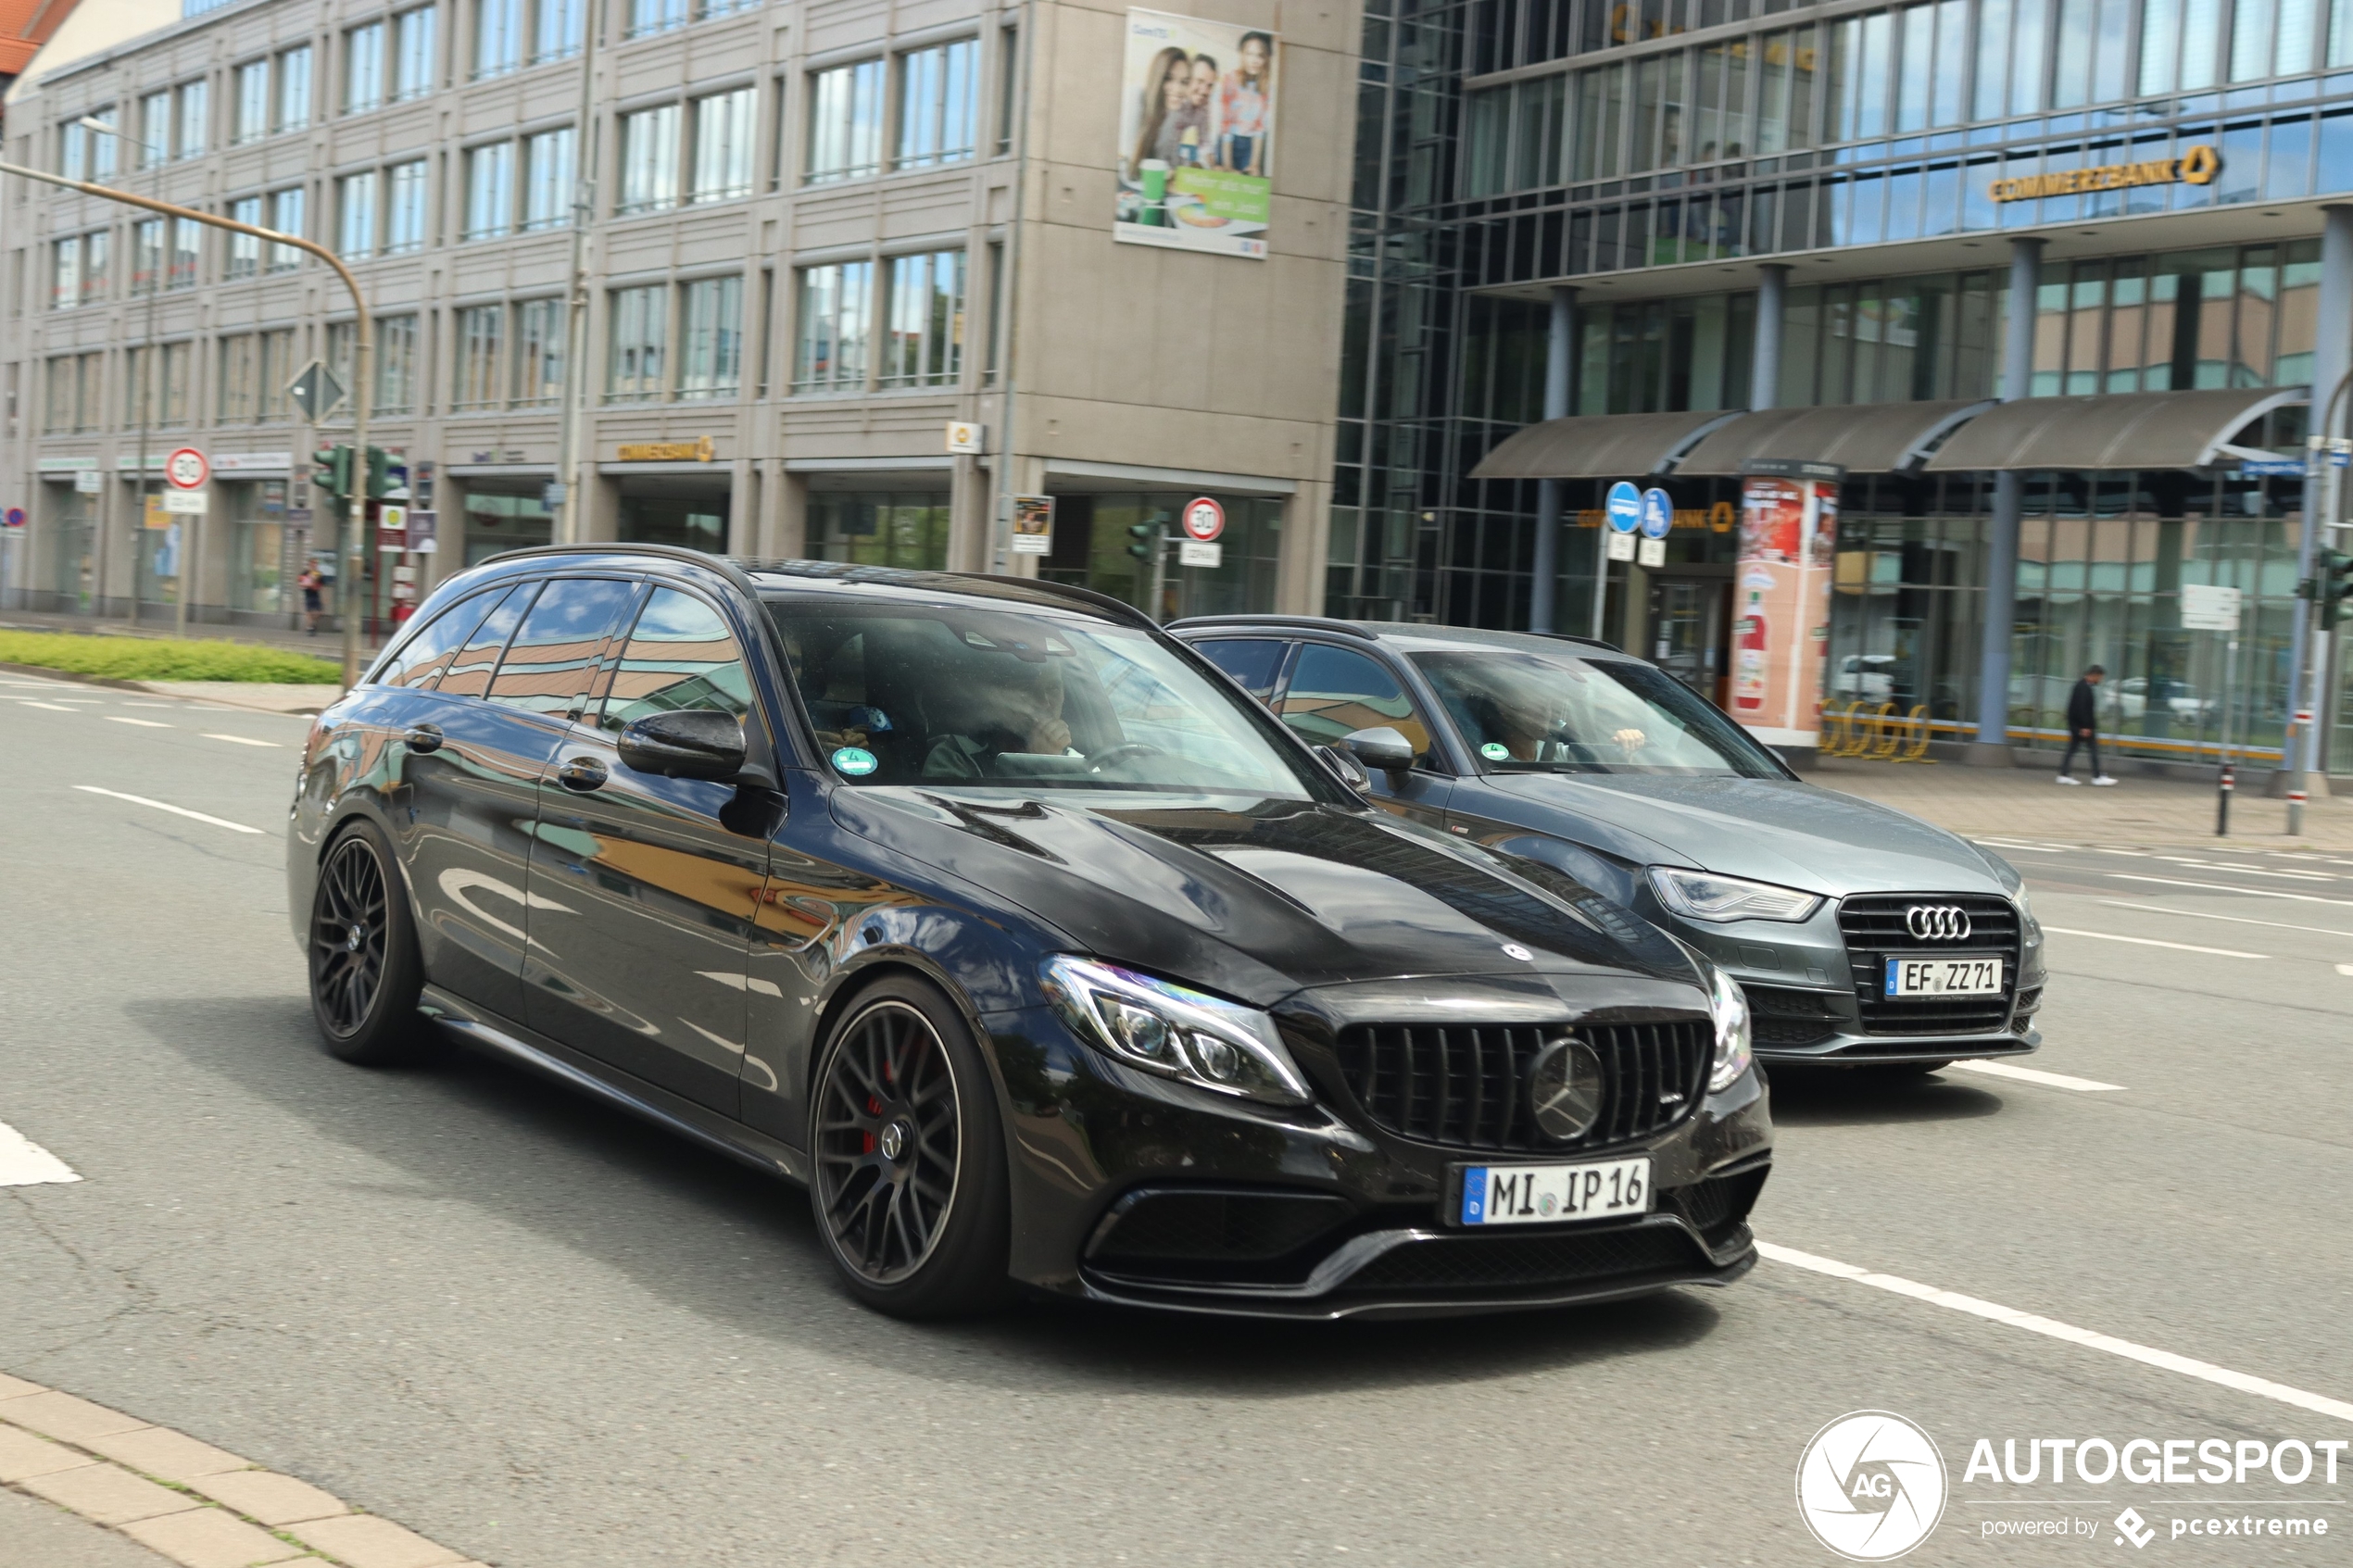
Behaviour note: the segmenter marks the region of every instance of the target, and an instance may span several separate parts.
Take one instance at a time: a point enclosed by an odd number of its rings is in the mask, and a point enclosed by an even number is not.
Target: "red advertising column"
[[[1829,629],[1839,487],[1844,470],[1833,464],[1755,458],[1743,465],[1742,525],[1736,574],[1733,638],[1732,715],[1760,741],[1773,746],[1810,748],[1818,744],[1818,709]]]

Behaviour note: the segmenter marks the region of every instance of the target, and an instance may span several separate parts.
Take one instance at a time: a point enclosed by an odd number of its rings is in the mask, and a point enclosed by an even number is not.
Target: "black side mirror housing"
[[[1330,770],[1358,793],[1369,793],[1371,782],[1369,775],[1362,765],[1349,752],[1326,745],[1318,745],[1314,748],[1317,757]]]
[[[634,721],[623,729],[616,746],[622,762],[635,771],[667,777],[690,778],[723,783],[735,781],[746,770],[747,744],[741,721],[732,714],[704,709],[657,713]]]
[[[1378,769],[1394,777],[1411,770],[1415,755],[1412,744],[1396,729],[1386,725],[1353,732],[1343,737],[1341,745],[1359,762],[1369,768]]]

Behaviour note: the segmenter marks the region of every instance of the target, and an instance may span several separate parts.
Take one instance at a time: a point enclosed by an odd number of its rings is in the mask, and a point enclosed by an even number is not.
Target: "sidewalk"
[[[2217,797],[2212,784],[2129,775],[2111,787],[2059,787],[2050,768],[1982,769],[1952,764],[1899,764],[1836,759],[1821,760],[1803,775],[1810,782],[1910,812],[1964,836],[2024,839],[2063,844],[2214,846]],[[2284,834],[2286,802],[2264,798],[2267,771],[2243,771],[2233,804],[2230,843],[2271,850],[2353,851],[2353,798],[2317,798],[2307,805],[2305,834],[2293,838]]]

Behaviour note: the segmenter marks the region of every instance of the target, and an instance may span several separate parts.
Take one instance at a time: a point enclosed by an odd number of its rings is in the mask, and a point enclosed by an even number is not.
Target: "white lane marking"
[[[283,748],[282,743],[220,733],[205,733],[204,737],[232,743],[261,747]]]
[[[2347,937],[2353,937],[2353,933],[2334,928],[2320,928],[2293,923],[2273,922],[2164,907],[2145,905],[2117,900],[2100,900],[2108,906],[2205,921],[2217,921]]]
[[[1982,845],[2005,850],[2024,851],[2036,853],[2057,854],[2065,851],[2036,845],[2021,844],[1989,839],[1977,841]]]
[[[2095,1349],[2310,1411],[2353,1422],[2353,1403],[2327,1397],[1991,1302],[1759,1240],[1758,1252],[1772,1261],[1909,1298],[2085,1348]]]
[[[258,834],[262,830],[167,803],[138,796],[86,784],[72,786],[77,790],[138,804],[221,827],[243,834]]]
[[[56,703],[29,699],[19,699],[21,706],[54,711],[75,713],[81,711],[78,709]]]
[[[0,1123],[0,1186],[81,1182],[82,1178],[57,1158],[5,1123]]]
[[[123,715],[105,715],[107,719],[111,721],[144,727],[173,727],[161,721]]]
[[[2080,1092],[2125,1092],[2126,1086],[2038,1070],[2014,1066],[2006,1062],[1985,1060],[1958,1060],[1948,1064],[1948,1068]]]
[[[2353,976],[2353,963],[2338,963],[2334,967],[2341,975]]]
[[[2109,877],[2168,885],[2233,893],[2240,895],[2319,903],[2339,907],[2353,907],[2353,900],[2322,897],[2316,896],[2169,878],[2108,872]]]
[[[2111,934],[2060,927],[2045,923],[2043,927],[2045,931],[2097,939],[2243,959],[2262,960],[2270,955]]]
[[[2238,863],[2218,862],[2172,857],[2157,857],[2169,862],[2207,871],[2218,870],[2297,880],[2341,880],[2335,874],[2299,871],[2276,871]]]
[[[2083,847],[2088,852],[2119,856],[2130,858],[2154,858],[2154,851],[2134,851],[2093,846]]]

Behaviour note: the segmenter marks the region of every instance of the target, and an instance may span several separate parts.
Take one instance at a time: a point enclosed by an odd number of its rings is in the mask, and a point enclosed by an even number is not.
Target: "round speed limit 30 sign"
[[[169,483],[177,489],[191,490],[202,488],[209,479],[209,466],[205,455],[198,449],[184,447],[170,452],[165,462],[165,476]]]
[[[1182,525],[1189,537],[1201,542],[1212,542],[1220,538],[1226,521],[1223,507],[1216,499],[1204,496],[1190,500],[1182,510]]]

